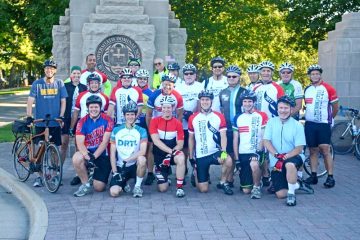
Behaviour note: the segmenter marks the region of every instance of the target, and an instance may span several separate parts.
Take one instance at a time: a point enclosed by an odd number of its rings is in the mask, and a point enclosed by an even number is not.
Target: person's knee
[[[143,156],[139,156],[137,159],[137,164],[139,167],[143,167],[146,166],[146,162],[147,162],[145,157]]]
[[[113,186],[111,187],[109,193],[110,191],[110,196],[115,197],[121,196],[120,195],[122,191],[121,187],[117,186]]]
[[[287,162],[286,164],[285,162],[285,167],[287,171],[292,170],[296,170],[296,168],[295,164],[291,162]]]
[[[224,163],[227,168],[231,168],[233,164],[232,160],[230,156],[228,156],[225,161]]]
[[[72,159],[74,167],[75,166],[81,166],[79,165],[83,164],[84,159],[83,155],[79,152],[77,152],[73,155]]]
[[[258,161],[256,160],[251,160],[250,162],[250,166],[252,170],[252,171],[259,170],[260,170],[260,166]]]
[[[283,189],[281,190],[280,190],[276,192],[275,193],[276,197],[279,199],[285,198],[287,195],[287,189]]]
[[[169,186],[168,182],[161,184],[158,185],[158,191],[164,193],[162,192],[166,192],[168,190],[168,186]]]
[[[242,188],[243,193],[246,194],[250,194],[251,193],[251,189],[249,188]]]
[[[198,183],[198,187],[197,185],[198,190],[202,193],[204,193],[208,192],[208,188],[209,190],[208,185],[209,184],[203,183]]]
[[[185,164],[185,158],[184,154],[180,154],[180,155],[175,156],[174,160],[177,166],[184,166]]]
[[[103,192],[106,188],[106,184],[100,181],[94,180],[93,185],[95,191],[99,192]]]

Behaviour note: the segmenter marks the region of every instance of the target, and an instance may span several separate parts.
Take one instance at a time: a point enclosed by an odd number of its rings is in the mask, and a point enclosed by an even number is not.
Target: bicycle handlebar
[[[358,110],[351,108],[340,106],[340,111],[349,111],[353,114],[357,116],[359,114],[359,110]]]

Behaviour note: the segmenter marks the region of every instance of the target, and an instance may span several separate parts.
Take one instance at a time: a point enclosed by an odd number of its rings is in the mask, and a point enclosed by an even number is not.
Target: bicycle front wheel
[[[344,154],[350,153],[353,149],[353,138],[352,134],[351,125],[346,122],[341,122],[336,124],[335,124],[333,128],[332,129],[331,141],[333,145],[335,153],[343,155]]]
[[[322,177],[326,175],[327,173],[327,171],[325,165],[325,161],[322,154],[319,151],[317,165],[318,163],[317,170],[317,175],[318,177]],[[305,172],[310,176],[311,176],[311,166],[310,153],[308,148],[306,147],[305,151],[304,152],[305,156],[304,167]],[[333,147],[334,146],[330,145],[330,153],[332,156],[334,161],[334,154]]]
[[[356,138],[355,147],[355,155],[358,160],[360,160],[360,134],[358,134]]]
[[[15,173],[19,180],[23,182],[24,182],[28,179],[31,172],[30,167],[30,157],[29,159],[30,151],[30,144],[27,144],[27,140],[23,135],[15,140],[12,151],[13,155],[13,162]]]
[[[62,162],[58,148],[53,144],[49,144],[47,147],[43,157],[42,169],[43,171],[43,178],[45,185],[49,192],[54,193],[58,190],[61,184],[62,178]]]

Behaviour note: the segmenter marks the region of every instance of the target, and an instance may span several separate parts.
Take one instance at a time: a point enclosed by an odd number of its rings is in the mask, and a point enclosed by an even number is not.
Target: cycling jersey
[[[227,77],[225,76],[221,76],[223,77],[219,80],[214,80],[213,76],[212,78],[211,76],[209,79],[202,82],[202,89],[207,90],[210,92],[212,92],[214,96],[214,99],[212,103],[212,110],[215,111],[220,112],[220,101],[219,97],[220,91],[228,87]]]
[[[156,117],[151,120],[150,123],[149,129],[150,135],[154,134],[158,134],[161,141],[167,146],[171,148],[174,148],[177,144],[176,142],[180,140],[184,140],[184,133],[183,128],[181,122],[177,119],[173,117],[169,120],[167,120],[160,116],[161,117]],[[162,154],[164,152],[158,148],[158,147],[154,145],[153,150],[154,153],[158,154]]]
[[[133,87],[125,88],[116,86],[113,90],[110,97],[110,104],[114,105],[116,109],[115,111],[116,117],[116,123],[119,124],[125,123],[125,119],[123,114],[122,109],[125,105],[131,101],[135,103],[139,106],[143,106],[143,95],[141,91],[138,87]]]
[[[304,96],[302,86],[298,81],[292,79],[287,83],[283,83],[283,82],[281,79],[278,83],[283,89],[285,94],[295,100],[298,99],[302,99]]]
[[[272,81],[272,82],[265,84],[260,84],[255,86],[254,90],[256,94],[257,98],[257,100],[255,104],[255,108],[260,111],[264,112],[267,114],[268,118],[271,118],[275,116],[278,116],[277,109],[277,102],[280,97],[285,95],[284,91],[281,86],[276,83]]]
[[[123,160],[128,158],[132,155],[140,150],[141,143],[146,142],[148,137],[145,129],[136,125],[130,129],[125,126],[127,125],[123,124],[122,125],[115,127],[111,133],[110,142],[115,144],[117,152],[117,166],[122,166]],[[136,158],[135,160],[129,161],[126,164],[127,167],[132,165],[136,163]]]
[[[161,106],[160,102],[163,97],[167,95],[164,95],[161,89],[158,89],[154,91],[154,92],[149,98],[147,104],[148,107],[152,109],[153,109],[153,114],[152,118],[160,116],[162,116]],[[176,116],[176,110],[178,109],[182,109],[183,107],[183,99],[179,92],[175,90],[173,90],[170,95],[171,96],[174,98],[175,102],[173,109],[173,116],[177,117]]]
[[[220,150],[221,150],[220,141],[220,131],[227,131],[226,124],[224,115],[215,111],[206,114],[199,112],[192,115],[189,119],[189,133],[193,133],[195,136],[195,152],[196,158],[204,157],[212,154]]]
[[[105,74],[98,70],[96,70],[93,72],[90,71],[86,69],[82,70],[80,78],[80,83],[87,85],[87,78],[90,74],[94,73],[98,75],[99,76],[101,81],[100,84],[101,84],[103,89],[102,89],[104,93],[108,96],[110,95],[111,91],[111,84],[108,80],[107,76]]]
[[[262,84],[261,81],[257,81],[256,83],[252,83],[248,84],[245,88],[250,91],[254,91],[254,89],[257,85],[261,85]]]
[[[148,86],[147,84],[144,88],[141,88],[143,100],[143,105],[146,106],[149,98],[152,94],[153,92]],[[146,127],[147,129],[146,120],[146,116],[147,108],[143,106],[141,114],[139,116],[139,123],[141,127]]]
[[[88,112],[87,105],[86,107],[86,102],[87,98],[93,95],[95,95],[99,96],[102,100],[102,104],[101,111],[107,111],[107,110],[109,103],[109,99],[104,93],[100,92],[96,93],[92,93],[87,90],[79,94],[79,96],[77,97],[74,109],[80,111],[80,118],[85,117]]]
[[[298,146],[304,146],[306,145],[304,129],[303,125],[293,118],[291,117],[283,123],[278,116],[270,119],[266,125],[263,139],[269,140],[272,144],[278,153],[288,153],[294,149]],[[278,159],[277,159],[271,154],[269,154],[270,162],[270,168],[273,168]],[[302,153],[300,155],[303,161],[305,157]]]
[[[71,119],[72,113],[73,113],[76,101],[77,98],[80,93],[85,91],[87,90],[87,86],[80,83],[76,86],[71,82],[67,82],[69,83],[65,83],[65,87],[67,91],[68,95],[68,96],[66,99],[66,107],[65,111],[64,118],[69,119]]]
[[[192,85],[188,85],[184,82],[176,86],[176,90],[180,93],[183,98],[184,106],[184,111],[194,112],[196,109],[198,102],[198,94],[202,91],[202,87],[200,82],[195,81]],[[185,131],[188,129],[188,123],[187,121],[184,117],[182,123]]]
[[[97,149],[103,140],[103,135],[104,137],[105,132],[112,132],[113,126],[113,122],[111,118],[105,114],[101,113],[98,119],[95,120],[91,119],[89,115],[84,116],[86,117],[81,118],[77,125],[76,130],[76,135],[84,135],[85,137],[84,144],[88,150],[92,153],[94,153]],[[106,150],[100,155],[102,156],[106,156],[108,155]]]
[[[243,154],[254,153],[259,149],[260,142],[262,141],[262,130],[265,126],[268,120],[266,113],[262,112],[255,111],[251,113],[242,113],[235,116],[234,120],[233,131],[237,131],[239,134],[239,154]]]
[[[323,81],[317,86],[311,85],[305,88],[305,100],[306,108],[305,117],[306,121],[310,121],[320,123],[325,123],[332,124],[332,108],[331,104],[337,102],[338,100],[337,94],[335,89],[329,84]]]

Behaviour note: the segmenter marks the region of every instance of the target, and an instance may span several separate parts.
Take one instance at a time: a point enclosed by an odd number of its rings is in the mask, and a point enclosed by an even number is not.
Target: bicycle
[[[59,151],[56,145],[51,142],[51,137],[49,133],[49,122],[54,121],[58,122],[61,126],[62,120],[60,119],[50,119],[50,115],[47,115],[45,119],[38,119],[33,121],[33,124],[27,125],[27,122],[22,120],[15,120],[12,127],[12,131],[16,138],[12,149],[14,169],[17,176],[20,181],[25,182],[33,172],[42,172],[42,177],[46,187],[49,192],[54,193],[59,189],[62,179],[62,162]],[[34,135],[33,133],[34,129],[34,123],[45,122],[45,130],[41,133]],[[36,137],[44,136],[44,141],[40,141],[40,147],[35,151],[35,145],[34,141]]]
[[[334,146],[335,153],[343,155],[354,151],[355,148],[355,154],[360,161],[360,132],[357,127],[355,121],[360,119],[359,111],[355,109],[351,108],[347,108],[340,105],[340,111],[346,111],[350,113],[350,117],[348,121],[336,123],[332,129],[332,133],[331,140]]]
[[[318,166],[317,177],[322,177],[326,175],[327,173],[327,171],[325,167],[325,161],[322,154],[319,151],[318,158]],[[309,148],[305,146],[304,150],[305,160],[303,165],[304,167],[305,172],[310,176],[311,176],[311,165]],[[334,148],[332,142],[330,145],[330,153],[332,156],[334,162],[335,159]]]

